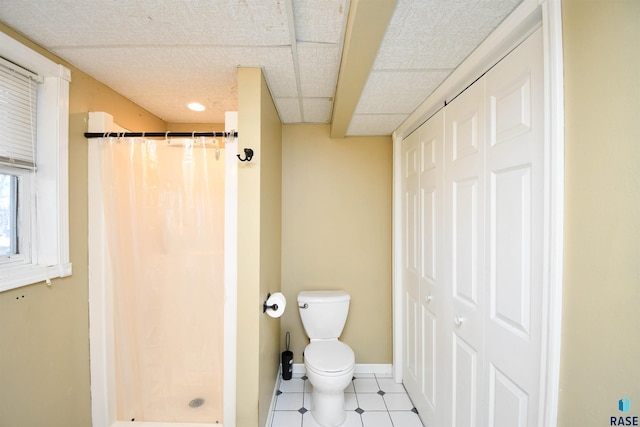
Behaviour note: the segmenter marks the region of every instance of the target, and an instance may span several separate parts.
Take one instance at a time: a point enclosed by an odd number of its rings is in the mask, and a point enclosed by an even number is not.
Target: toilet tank
[[[311,340],[320,339],[337,339],[341,334],[345,325],[349,308],[350,296],[346,291],[303,291],[299,293],[297,299],[300,315],[306,334]]]

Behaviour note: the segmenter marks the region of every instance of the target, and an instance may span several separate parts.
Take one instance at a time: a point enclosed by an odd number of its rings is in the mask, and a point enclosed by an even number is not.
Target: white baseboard
[[[279,384],[279,380],[281,377],[281,372],[282,366],[280,365],[278,369],[277,375],[275,381],[274,388],[271,401],[267,418],[265,425],[265,427],[271,427],[273,418],[273,413],[275,408],[276,400]]]

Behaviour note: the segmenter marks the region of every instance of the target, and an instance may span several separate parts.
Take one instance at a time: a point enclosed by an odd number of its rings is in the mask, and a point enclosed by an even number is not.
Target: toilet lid
[[[315,370],[323,372],[341,372],[352,368],[355,364],[355,357],[351,348],[347,345],[337,340],[329,341],[315,341],[311,343],[305,348],[304,352],[305,362]]]

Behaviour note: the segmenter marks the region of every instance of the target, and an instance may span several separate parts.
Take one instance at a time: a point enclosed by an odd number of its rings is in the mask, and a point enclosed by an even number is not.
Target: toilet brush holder
[[[286,331],[286,351],[283,351],[281,356],[282,374],[282,380],[290,380],[292,377],[293,357],[293,353],[289,350],[290,340],[290,333]]]

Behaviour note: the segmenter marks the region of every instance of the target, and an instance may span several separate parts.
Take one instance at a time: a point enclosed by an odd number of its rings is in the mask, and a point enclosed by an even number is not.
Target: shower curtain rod
[[[103,133],[89,132],[84,133],[85,138],[119,137],[164,137],[166,138],[179,137],[237,137],[239,133],[235,131],[229,132],[172,132],[107,132]]]

